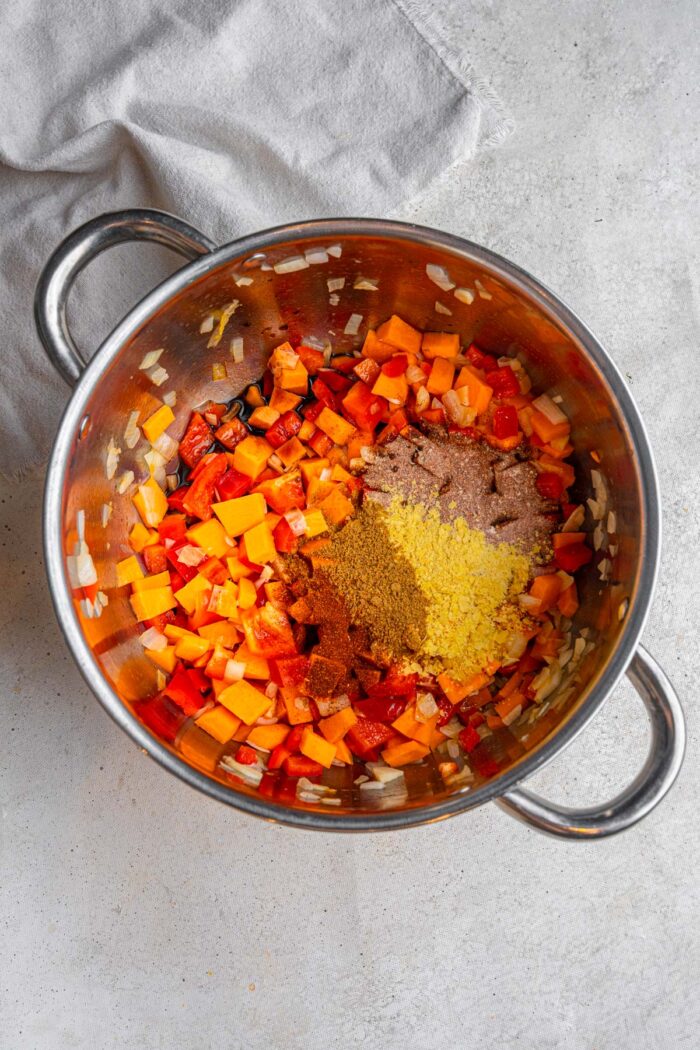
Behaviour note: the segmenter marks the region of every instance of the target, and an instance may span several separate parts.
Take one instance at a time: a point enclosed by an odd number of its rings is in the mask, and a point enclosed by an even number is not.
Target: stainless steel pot
[[[638,644],[651,601],[659,559],[660,513],[657,481],[645,429],[622,377],[596,338],[554,294],[512,263],[461,238],[411,225],[364,219],[315,221],[264,231],[219,248],[181,220],[156,211],[129,211],[101,216],[72,233],[49,259],[37,287],[35,313],[39,334],[55,368],[74,389],[56,437],[46,483],[44,525],[47,572],[58,619],[84,677],[109,714],[147,754],[202,792],[254,815],[300,827],[352,831],[397,828],[441,819],[492,801],[538,829],[571,839],[611,835],[639,821],[665,796],[679,771],[684,751],[684,722],[678,699],[663,672]],[[365,793],[352,784],[348,770],[332,770],[342,803],[339,809],[267,800],[244,786],[235,786],[217,766],[222,749],[188,723],[173,743],[158,738],[134,715],[134,704],[156,691],[155,669],[143,655],[126,597],[114,588],[114,569],[135,514],[128,492],[119,496],[104,467],[110,440],[122,450],[117,476],[132,469],[138,479],[146,474],[142,447],[128,449],[123,436],[129,413],[139,410],[141,422],[158,406],[164,389],[177,392],[175,436],[183,430],[191,405],[229,397],[261,373],[268,350],[294,332],[332,343],[339,352],[355,347],[365,330],[395,312],[420,328],[457,331],[491,351],[522,354],[538,388],[560,395],[572,422],[580,498],[592,497],[591,468],[599,470],[609,496],[607,570],[589,570],[575,627],[584,634],[585,657],[565,670],[557,690],[533,713],[489,739],[489,751],[497,765],[464,787],[446,790],[431,759],[407,768],[405,790]],[[563,750],[597,713],[625,671],[639,693],[651,722],[651,747],[645,766],[631,785],[610,803],[581,810],[563,809],[521,789],[520,784]],[[69,334],[65,315],[66,299],[76,275],[92,258],[113,244],[144,239],[169,247],[192,261],[140,301],[86,364]],[[88,546],[109,604],[100,611],[76,600],[66,560],[81,542]],[[237,298],[241,302],[226,331],[226,341],[242,335],[246,349],[244,363],[234,366],[224,348],[206,349],[207,336],[199,333],[201,318]],[[139,367],[147,351],[159,348],[169,379],[158,388]],[[461,294],[437,287],[426,274],[428,263],[444,267]],[[212,382],[212,363],[227,359],[229,382]],[[344,333],[351,314],[361,315],[359,336]],[[344,286],[331,301],[327,279],[345,277]],[[114,509],[104,525],[103,506]],[[374,292],[358,276],[377,283]],[[436,300],[451,313],[436,312]]]

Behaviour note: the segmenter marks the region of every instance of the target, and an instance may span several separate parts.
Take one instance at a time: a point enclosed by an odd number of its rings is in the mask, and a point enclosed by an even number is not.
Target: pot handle
[[[510,790],[497,800],[499,805],[513,816],[539,830],[562,838],[575,839],[593,839],[613,835],[630,827],[647,815],[663,798],[674,783],[681,766],[685,749],[685,722],[679,700],[669,680],[654,659],[640,646],[635,653],[627,673],[644,704],[650,720],[651,746],[644,766],[633,782],[609,803],[581,809],[555,806],[539,796],[517,788]]]
[[[109,247],[126,242],[144,240],[160,244],[191,260],[216,249],[216,245],[200,232],[175,216],[152,209],[133,209],[104,214],[89,221],[71,233],[55,250],[42,270],[35,293],[34,312],[37,331],[50,361],[70,386],[75,385],[87,365],[69,331],[66,316],[67,299],[76,276],[94,258]]]

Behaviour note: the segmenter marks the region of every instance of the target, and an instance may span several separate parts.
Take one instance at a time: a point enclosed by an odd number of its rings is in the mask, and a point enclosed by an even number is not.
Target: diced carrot
[[[426,359],[445,358],[452,358],[458,355],[460,351],[460,342],[459,335],[455,334],[431,332],[427,332],[422,335],[421,349]]]

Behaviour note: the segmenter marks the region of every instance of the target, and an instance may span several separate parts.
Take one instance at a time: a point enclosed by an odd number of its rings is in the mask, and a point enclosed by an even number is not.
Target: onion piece
[[[358,276],[353,283],[353,290],[378,291],[378,280]]]
[[[227,772],[234,774],[253,786],[258,786],[262,778],[263,770],[254,766],[244,765],[238,762],[232,756],[226,756],[220,761],[220,766]]]
[[[230,353],[234,363],[241,363],[244,359],[244,344],[243,337],[237,336],[232,339],[230,343]]]
[[[163,395],[162,399],[164,404],[165,404],[172,408],[175,406],[177,399],[177,395],[175,390],[170,390]]]
[[[168,646],[168,638],[154,627],[151,627],[139,636],[139,641],[143,648],[155,651],[162,651]]]
[[[485,300],[491,300],[493,297],[491,293],[485,288],[479,279],[475,279],[474,283],[478,293],[479,297]]]
[[[344,329],[344,334],[349,335],[357,335],[363,320],[363,314],[352,313],[347,322]]]
[[[242,662],[231,659],[229,659],[226,664],[224,671],[223,680],[228,683],[233,683],[240,680],[245,676],[246,664]]]
[[[335,258],[340,258],[342,255],[342,246],[339,244],[334,244],[336,245],[329,246],[326,250],[329,255]]]
[[[116,446],[112,438],[110,438],[107,450],[105,467],[107,480],[111,480],[114,478],[118,465],[121,453],[121,449]]]
[[[248,286],[253,283],[253,278],[246,275],[234,276],[234,282],[237,287]]]
[[[470,288],[459,287],[454,290],[453,294],[460,302],[469,305],[474,302],[475,296],[474,292]]]
[[[139,366],[139,369],[144,371],[152,367],[158,363],[160,357],[164,351],[164,347],[159,349],[153,350],[146,353]]]
[[[334,306],[339,305],[340,301],[340,297],[335,293],[329,296],[329,305]]]
[[[161,366],[157,366],[148,373],[149,378],[154,385],[160,387],[169,377],[168,372]]]
[[[327,279],[327,286],[329,292],[334,292],[343,289],[346,281],[345,277],[335,277]]]
[[[305,251],[304,256],[308,264],[313,265],[319,265],[328,263],[329,259],[328,253],[323,248],[313,248]]]
[[[569,423],[568,418],[547,394],[542,394],[532,402],[533,407],[540,412],[554,425]]]
[[[214,328],[214,322],[215,320],[213,314],[208,314],[203,320],[200,325],[199,332],[201,334],[207,334],[212,332]]]
[[[297,509],[293,509],[283,514],[293,534],[298,537],[306,534],[307,528],[306,518],[301,510]]]
[[[426,264],[426,274],[430,280],[444,291],[450,291],[455,288],[455,282],[452,281],[447,270],[442,266],[435,264]]]
[[[278,274],[285,274],[294,272],[309,268],[309,263],[303,255],[291,256],[273,265],[274,271]]]
[[[120,495],[125,493],[134,481],[135,476],[133,470],[128,470],[123,472],[116,484],[117,491]]]
[[[113,509],[113,505],[111,501],[107,503],[103,503],[101,510],[101,523],[103,528],[106,527],[110,519]]]
[[[436,299],[434,307],[435,312],[440,314],[452,316],[452,312],[449,308],[437,300]]]

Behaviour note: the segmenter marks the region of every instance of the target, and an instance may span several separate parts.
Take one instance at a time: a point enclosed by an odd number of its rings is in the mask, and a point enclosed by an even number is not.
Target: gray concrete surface
[[[446,1046],[530,1050],[694,1050],[700,1042],[700,1008],[696,987],[700,964],[697,655],[700,614],[697,313],[697,9],[691,1],[471,4],[468,14],[454,0],[442,16],[511,105],[519,129],[505,146],[463,169],[455,169],[402,215],[469,236],[515,259],[561,293],[603,339],[627,376],[650,429],[664,494],[665,542],[660,584],[644,640],[680,689],[689,720],[689,752],[679,782],[667,801],[638,828],[604,844],[566,844],[536,835],[491,807],[433,827],[372,837],[317,836],[260,824],[199,797],[132,748],[88,693],[61,641],[43,582],[39,523],[40,479],[2,488],[0,510],[0,638],[4,737],[1,766],[2,829],[0,1046],[5,1050],[192,1048],[321,1050],[352,1046],[425,1050]],[[588,732],[530,784],[554,799],[575,804],[601,800],[627,782],[643,759],[647,739],[641,706],[624,684]]]

